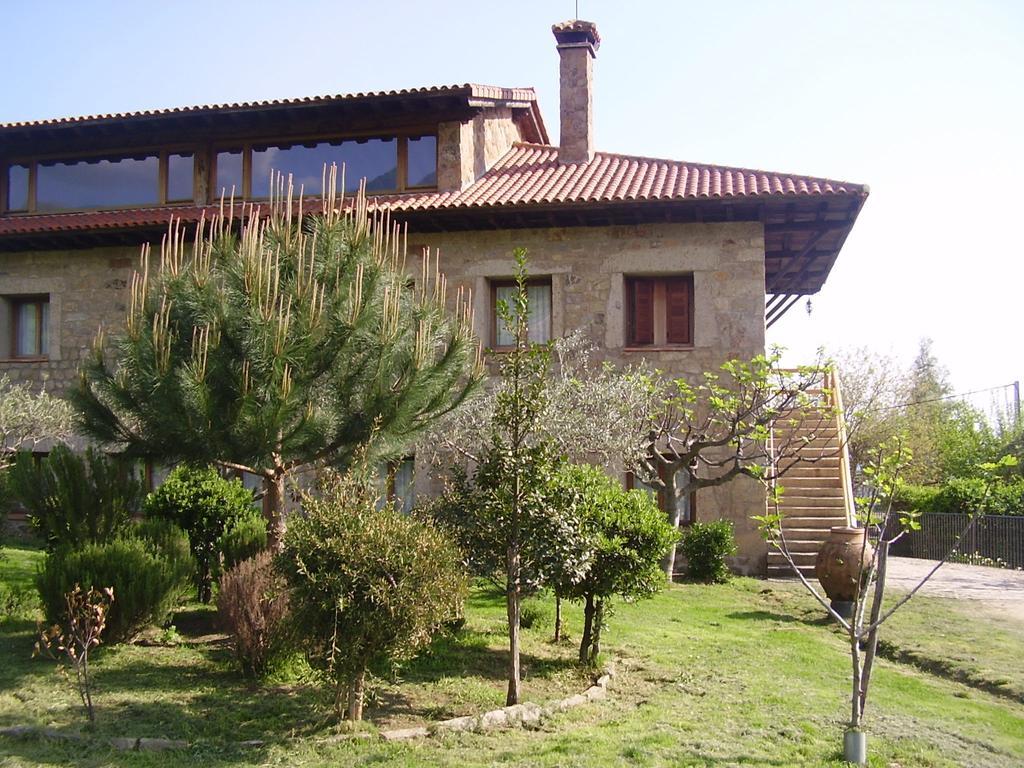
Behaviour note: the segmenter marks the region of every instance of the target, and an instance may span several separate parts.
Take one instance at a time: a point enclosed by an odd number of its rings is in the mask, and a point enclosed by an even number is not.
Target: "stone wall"
[[[529,250],[531,274],[552,278],[552,333],[556,337],[580,328],[601,350],[599,357],[620,365],[646,362],[671,374],[695,377],[733,357],[748,357],[764,351],[764,244],[760,223],[731,223],[727,224],[657,224],[632,226],[529,229],[412,236],[416,243],[440,249],[442,269],[447,273],[452,290],[459,285],[473,290],[476,324],[481,335],[490,334],[492,306],[489,280],[513,275],[512,249],[522,246]],[[100,324],[116,332],[123,325],[128,282],[139,251],[135,247],[0,254],[0,294],[49,294],[51,303],[51,359],[45,362],[0,361],[0,371],[16,379],[44,383],[50,391],[62,392],[71,381]],[[625,347],[624,277],[651,274],[692,273],[694,281],[694,344],[686,349],[633,351]],[[697,520],[727,517],[735,521],[740,553],[734,564],[742,572],[764,573],[767,550],[748,516],[764,511],[764,496],[755,481],[740,479],[721,488],[701,490],[697,497]],[[426,466],[417,466],[417,487],[420,492],[429,487]]]
[[[527,247],[531,275],[552,278],[552,335],[557,337],[580,328],[600,350],[599,358],[622,366],[643,361],[670,374],[694,378],[732,358],[749,358],[764,351],[764,249],[762,225],[756,223],[658,224],[632,226],[556,228],[416,235],[415,242],[440,250],[441,266],[453,287],[472,289],[477,330],[485,339],[491,331],[492,300],[489,280],[513,275],[513,248]],[[686,349],[632,350],[626,347],[624,296],[625,276],[692,273],[694,281],[694,344]],[[733,566],[744,573],[764,573],[767,549],[749,515],[764,512],[764,495],[758,483],[745,477],[725,486],[700,490],[697,501],[697,520],[728,518],[734,520],[739,550]],[[417,467],[417,489],[430,487],[427,467]]]
[[[0,295],[50,295],[50,355],[47,361],[20,361],[8,359],[9,350],[4,347],[0,361],[0,373],[6,373],[13,381],[28,381],[46,386],[48,391],[62,393],[75,378],[80,360],[89,349],[101,323],[105,328],[118,329],[123,325],[128,295],[127,287],[139,255],[138,246],[0,254]],[[10,312],[2,310],[3,324],[9,323]],[[4,327],[4,338],[9,346],[9,330]]]
[[[521,133],[509,108],[488,109],[467,122],[449,122],[438,124],[438,187],[440,191],[456,191],[467,187],[496,163],[511,147],[513,143],[521,140]]]

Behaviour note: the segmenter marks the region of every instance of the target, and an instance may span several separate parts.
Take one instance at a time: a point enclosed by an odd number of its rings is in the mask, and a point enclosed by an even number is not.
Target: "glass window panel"
[[[158,203],[159,159],[155,156],[140,158],[105,159],[97,161],[58,162],[47,164],[39,163],[37,169],[36,210],[45,211],[110,207],[129,205],[154,205]]]
[[[40,322],[39,303],[33,302],[26,302],[15,305],[16,321],[16,342],[15,357],[37,356],[41,354],[39,342],[40,338]]]
[[[436,136],[425,136],[421,137],[408,139],[408,162],[407,187],[436,187],[437,179],[437,173]]]
[[[361,141],[348,141],[337,143],[322,142],[312,146],[299,145],[260,147],[254,148],[252,154],[252,178],[254,197],[265,197],[269,187],[271,172],[278,171],[286,176],[290,174],[296,194],[301,189],[305,195],[322,195],[324,165],[337,164],[340,173],[343,165],[345,174],[345,192],[352,193],[356,191],[362,178],[367,178],[367,191],[371,193],[393,191],[397,188],[397,139],[370,139]]]
[[[39,330],[39,342],[40,354],[47,357],[49,353],[49,318],[50,314],[48,301],[43,301],[41,305],[40,315],[41,319],[41,326]]]
[[[192,201],[194,196],[194,157],[192,153],[173,153],[168,155],[167,178],[167,202]]]
[[[28,211],[29,177],[29,167],[22,165],[11,165],[8,170],[8,185],[7,206],[9,211]]]
[[[415,462],[413,456],[404,459],[395,467],[393,481],[394,493],[396,508],[407,514],[412,511],[415,498],[414,475]]]
[[[229,198],[233,195],[237,198],[243,197],[243,163],[241,150],[218,152],[216,158],[216,182],[214,186],[215,196],[218,200],[223,193],[224,198]]]
[[[528,324],[528,341],[535,343],[547,343],[551,338],[551,284],[534,284],[526,286],[529,305]],[[507,303],[515,319],[513,301],[517,288],[513,286],[497,286],[495,293],[496,305],[495,310],[496,346],[513,346],[515,342],[514,334],[510,331],[497,313],[497,303],[503,301]]]

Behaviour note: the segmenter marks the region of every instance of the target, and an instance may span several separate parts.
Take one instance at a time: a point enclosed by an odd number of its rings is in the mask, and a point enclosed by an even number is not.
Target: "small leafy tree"
[[[141,485],[132,475],[128,463],[121,459],[109,457],[90,447],[82,454],[75,453],[65,445],[59,444],[40,462],[29,452],[19,452],[9,472],[9,484],[13,495],[27,510],[31,524],[43,538],[50,549],[65,547],[76,548],[88,543],[106,543],[127,530],[132,516],[138,509],[141,498]]]
[[[448,537],[428,522],[403,514],[387,504],[379,508],[371,482],[361,474],[351,473],[328,482],[317,497],[305,497],[302,516],[297,516],[285,534],[284,547],[276,562],[288,584],[294,629],[303,638],[311,664],[329,680],[334,690],[335,708],[340,718],[346,696],[348,718],[361,721],[366,672],[372,664],[401,662],[415,655],[445,622],[461,615],[467,582],[458,548]]]
[[[627,491],[616,481],[597,468],[585,465],[567,465],[560,470],[556,483],[561,487],[563,496],[574,496],[583,521],[583,534],[590,560],[581,574],[564,576],[554,583],[557,594],[564,598],[582,600],[584,604],[584,624],[579,652],[580,663],[595,663],[600,652],[602,629],[609,599],[616,595],[630,601],[652,596],[666,585],[660,564],[665,553],[678,537],[650,496],[638,490]]]
[[[241,233],[236,235],[234,210],[225,211],[198,225],[194,242],[187,245],[182,224],[172,224],[162,244],[159,264],[150,266],[148,247],[143,249],[140,269],[133,277],[124,334],[109,346],[102,330],[70,396],[87,435],[132,454],[245,470],[264,478],[269,546],[278,547],[284,528],[286,478],[300,469],[325,464],[344,467],[372,440],[382,459],[393,455],[474,390],[482,374],[469,303],[459,292],[455,314],[448,313],[446,280],[428,255],[414,283],[405,269],[403,239],[387,219],[369,213],[363,192],[349,202],[336,196],[336,168],[324,178],[325,194],[314,215],[294,215],[305,207],[277,177],[267,208],[243,207]]]
[[[94,688],[89,663],[90,651],[100,644],[111,604],[114,600],[114,591],[112,587],[100,589],[91,588],[86,591],[76,584],[74,588],[64,596],[65,606],[62,623],[57,623],[42,631],[34,649],[34,657],[45,654],[61,662],[57,670],[67,677],[67,669],[61,659],[67,659],[74,671],[74,683],[90,722],[96,721],[92,698]]]
[[[187,532],[191,549],[197,564],[197,591],[200,602],[209,603],[212,593],[213,572],[221,555],[220,547],[224,534],[235,522],[252,514],[253,496],[238,479],[229,480],[222,477],[215,468],[183,465],[174,469],[162,485],[146,497],[143,507],[146,517],[170,520]]]
[[[454,506],[464,514],[463,521],[454,521],[460,537],[477,561],[499,566],[504,582],[509,643],[507,705],[518,704],[521,696],[520,650],[521,603],[524,596],[545,582],[555,569],[566,572],[582,568],[587,555],[578,544],[579,525],[571,509],[550,504],[551,482],[560,460],[552,442],[545,439],[540,425],[545,411],[550,355],[548,346],[529,343],[529,315],[527,258],[526,249],[515,249],[517,289],[509,302],[499,303],[498,314],[516,343],[501,359],[500,374],[484,442],[471,483],[462,483],[464,495]]]
[[[986,502],[1000,470],[1016,466],[1016,458],[1006,456],[999,462],[986,464],[978,469],[989,478],[985,496],[946,553],[908,593],[886,606],[885,595],[887,562],[890,547],[909,530],[919,529],[916,512],[898,511],[894,505],[903,469],[911,461],[909,451],[898,441],[880,445],[873,461],[863,468],[868,483],[869,495],[857,500],[864,547],[853,578],[854,596],[850,618],[842,616],[796,566],[787,542],[779,502],[783,490],[780,485],[768,483],[775,510],[755,517],[770,544],[783,555],[802,584],[843,630],[847,637],[853,673],[851,690],[849,732],[862,731],[874,660],[877,654],[880,629],[892,616],[909,602],[959,547],[962,540],[985,510]],[[873,551],[869,556],[867,545],[873,532],[878,532]],[[852,750],[846,756],[851,761],[856,752]]]
[[[678,528],[685,498],[698,489],[723,485],[742,475],[763,480],[778,478],[798,462],[802,447],[816,437],[816,430],[827,427],[836,414],[822,383],[827,369],[820,364],[789,370],[779,368],[780,351],[776,350],[769,355],[758,355],[749,360],[727,360],[718,372],[705,372],[701,383],[651,376],[646,379],[648,398],[643,414],[646,438],[644,451],[637,474],[647,483],[663,487],[671,526]],[[787,420],[799,420],[805,431],[799,435],[792,429],[788,437],[772,439],[772,427]],[[673,544],[664,562],[665,575],[671,578],[675,567],[675,548]]]
[[[61,441],[72,433],[73,412],[69,404],[63,399],[50,395],[44,389],[35,394],[29,384],[13,384],[5,373],[0,378],[0,473],[13,462],[13,452],[19,450],[30,450],[47,440]]]

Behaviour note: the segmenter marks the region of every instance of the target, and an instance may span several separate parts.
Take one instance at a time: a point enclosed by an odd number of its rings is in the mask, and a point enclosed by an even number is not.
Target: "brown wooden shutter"
[[[635,279],[630,281],[628,285],[630,306],[630,328],[629,343],[633,345],[649,345],[654,343],[654,281]]]
[[[670,344],[692,344],[691,331],[692,283],[690,278],[671,278],[665,280],[666,302],[666,342]]]

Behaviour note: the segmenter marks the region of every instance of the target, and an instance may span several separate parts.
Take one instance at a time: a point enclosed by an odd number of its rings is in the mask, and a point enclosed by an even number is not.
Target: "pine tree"
[[[403,237],[384,215],[369,213],[362,189],[353,202],[337,198],[335,169],[325,170],[325,195],[317,213],[303,216],[303,200],[293,201],[291,182],[276,178],[267,214],[252,205],[242,206],[240,229],[234,229],[234,205],[198,225],[193,244],[187,245],[181,223],[173,223],[161,246],[159,264],[151,266],[149,248],[143,248],[140,270],[134,275],[124,335],[108,344],[102,329],[71,396],[85,433],[116,449],[169,461],[211,463],[263,477],[270,545],[278,546],[284,526],[285,479],[296,470],[323,463],[344,469],[357,451],[369,445],[371,456],[392,457],[435,419],[461,403],[483,377],[479,347],[472,330],[471,302],[459,292],[454,316],[446,311],[446,280],[428,253],[415,280],[405,271]]]

